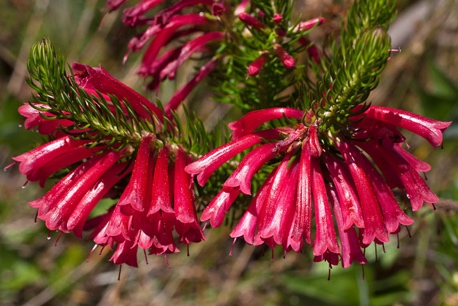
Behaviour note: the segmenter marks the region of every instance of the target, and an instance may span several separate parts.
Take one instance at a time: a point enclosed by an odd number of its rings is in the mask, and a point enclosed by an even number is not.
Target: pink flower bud
[[[283,19],[283,16],[280,14],[275,14],[272,19],[275,24],[279,24]]]
[[[256,76],[259,72],[267,60],[268,59],[268,55],[269,54],[265,53],[261,55],[254,61],[248,66],[247,71],[249,76]]]
[[[274,51],[275,51],[277,55],[280,59],[285,67],[285,68],[290,69],[294,67],[295,67],[295,61],[294,59],[281,45],[277,44],[274,47]]]
[[[306,31],[316,26],[317,25],[321,25],[325,20],[324,18],[320,17],[312,19],[306,21],[300,22],[296,28],[294,29],[297,31]]]
[[[223,4],[221,3],[216,2],[212,4],[211,12],[212,10],[212,15],[216,16],[220,16],[221,15],[225,12],[225,8]]]
[[[257,30],[262,30],[265,26],[261,21],[247,13],[243,12],[238,15],[239,19],[247,25]]]

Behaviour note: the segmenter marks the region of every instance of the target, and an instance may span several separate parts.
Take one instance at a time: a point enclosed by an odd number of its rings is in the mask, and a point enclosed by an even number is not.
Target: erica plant
[[[308,35],[327,21],[319,16],[299,16],[294,14],[294,1],[137,0],[106,0],[106,11],[122,10],[122,22],[140,31],[128,44],[125,61],[131,52],[140,52],[142,57],[137,74],[146,80],[146,90],[158,92],[166,80],[173,80],[180,71],[188,71],[187,82],[173,93],[169,101],[152,101],[115,79],[103,68],[75,62],[69,66],[47,38],[36,43],[30,52],[28,83],[36,94],[18,110],[25,118],[25,128],[38,131],[45,140],[41,146],[13,158],[28,181],[51,187],[44,196],[29,203],[49,230],[89,237],[98,246],[112,249],[111,262],[136,266],[139,248],[146,256],[179,252],[182,247],[205,240],[205,231],[227,224],[233,227],[229,236],[255,246],[264,244],[273,249],[278,245],[286,252],[312,252],[315,260],[348,267],[354,262],[367,264],[364,249],[373,244],[382,245],[414,222],[414,213],[425,204],[439,201],[421,176],[431,167],[410,153],[403,131],[409,131],[422,137],[434,147],[442,146],[442,133],[451,124],[426,118],[404,110],[372,105],[368,99],[389,59],[391,47],[388,26],[395,16],[393,0],[358,0],[348,11],[339,37],[330,37],[330,43],[319,45]],[[199,118],[182,104],[192,91],[210,87],[215,101],[231,105],[241,116],[227,125],[229,134],[216,130],[207,131]],[[93,210],[103,198],[114,198],[116,203],[101,215],[93,215]]]

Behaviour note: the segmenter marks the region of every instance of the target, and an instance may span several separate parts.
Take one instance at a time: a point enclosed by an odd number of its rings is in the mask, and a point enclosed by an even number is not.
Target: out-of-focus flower
[[[158,9],[163,0],[140,1],[136,4],[123,10],[123,23],[131,27],[142,27],[142,32],[130,40],[128,46],[129,52],[137,52],[144,49],[141,65],[137,71],[142,77],[149,78],[148,89],[159,90],[162,81],[175,79],[176,74],[186,61],[192,58],[198,58],[202,60],[196,65],[196,75],[174,94],[169,103],[164,105],[170,118],[170,111],[176,109],[190,93],[207,75],[216,70],[222,70],[226,65],[217,65],[228,61],[241,60],[247,67],[249,77],[258,74],[266,61],[270,58],[280,60],[287,69],[292,69],[296,65],[294,57],[287,51],[297,49],[290,41],[296,41],[306,35],[308,30],[324,22],[322,17],[301,22],[292,29],[285,28],[289,25],[282,22],[283,16],[279,14],[266,18],[266,13],[251,7],[253,12],[247,12],[249,1],[237,1],[233,3],[210,0],[179,0],[165,9]],[[249,32],[244,29],[254,30],[261,33],[263,37],[257,46],[250,43],[245,46],[234,45],[238,41],[249,39]],[[125,1],[107,1],[108,12],[118,9]],[[263,54],[257,59],[240,55],[250,49],[254,49],[253,55]],[[224,53],[226,49],[234,51],[234,47],[239,48],[242,53],[236,56]],[[272,35],[278,35],[278,39],[272,40]],[[269,46],[266,50],[256,50],[256,48],[265,48]],[[258,17],[254,17],[254,12],[258,12]],[[295,37],[284,37],[291,34]],[[307,44],[307,49],[313,45]]]
[[[257,30],[261,30],[266,27],[265,26],[260,20],[255,17],[254,17],[247,13],[243,12],[238,15],[238,16],[240,20],[250,27]]]
[[[177,71],[185,61],[197,53],[202,57],[211,58],[219,44],[225,35],[215,17],[225,14],[229,14],[227,5],[209,0],[181,0],[157,13],[152,17],[147,16],[147,13],[157,7],[162,1],[154,0],[152,1],[141,1],[134,6],[124,9],[123,14],[123,22],[130,27],[148,26],[143,32],[131,39],[128,46],[129,50],[137,52],[149,42],[143,56],[141,65],[137,72],[144,77],[151,77],[148,87],[156,91],[165,79],[174,79]],[[215,64],[201,66],[195,77],[172,97],[173,102],[167,109],[174,110],[206,75],[216,68]],[[110,12],[116,9],[121,5],[116,2],[112,3],[107,0],[107,5]],[[212,12],[213,16],[204,14],[197,6],[207,7],[207,11]],[[183,10],[194,9],[198,9],[199,13],[183,13]],[[179,42],[178,46],[173,42]],[[175,47],[169,48],[169,44]],[[161,56],[161,50],[165,50]]]
[[[274,47],[274,49],[276,53],[285,67],[285,68],[290,69],[295,67],[295,60],[281,45],[277,44]]]
[[[354,261],[364,264],[368,261],[361,250],[372,243],[381,244],[390,241],[389,234],[397,234],[402,226],[414,223],[400,207],[393,193],[393,187],[403,190],[409,199],[413,210],[419,210],[424,202],[434,203],[438,200],[420,176],[419,171],[429,171],[429,166],[415,158],[402,147],[404,139],[398,128],[407,129],[425,138],[435,147],[442,143],[442,133],[451,122],[440,122],[407,112],[389,108],[369,107],[365,112],[351,117],[347,129],[334,133],[320,130],[320,120],[312,120],[311,113],[287,108],[275,108],[250,112],[239,120],[230,124],[234,139],[231,143],[215,149],[187,167],[186,172],[197,176],[198,184],[203,185],[220,165],[248,148],[257,146],[241,160],[237,168],[223,185],[223,189],[207,207],[202,217],[202,221],[210,220],[212,227],[220,226],[226,213],[239,193],[251,194],[251,181],[254,175],[263,165],[280,157],[281,161],[259,189],[245,213],[231,233],[232,238],[243,237],[246,242],[255,245],[266,244],[272,248],[280,244],[285,251],[301,252],[304,241],[312,245],[316,261],[325,260],[335,266],[340,260],[343,267],[347,267]],[[276,134],[271,130],[255,131],[264,123],[285,117],[298,122],[295,126],[275,128]],[[259,139],[259,133],[267,133],[271,137]],[[372,163],[366,155],[372,158]]]
[[[248,66],[247,71],[248,75],[251,76],[256,76],[264,65],[268,59],[268,55],[267,53],[263,53],[254,61]]]

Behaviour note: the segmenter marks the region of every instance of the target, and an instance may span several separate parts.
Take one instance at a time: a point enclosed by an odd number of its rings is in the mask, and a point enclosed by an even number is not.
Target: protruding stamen
[[[4,166],[4,171],[6,171],[13,167],[15,165],[16,165],[17,162],[14,162],[10,164],[5,167]]]
[[[406,229],[408,233],[409,238],[413,238],[412,237],[409,229],[406,225]]]
[[[233,249],[237,239],[238,238],[234,238],[233,242],[231,246],[230,253],[229,251],[229,256],[232,256]]]
[[[59,232],[59,234],[55,242],[54,246],[56,247],[62,235],[62,232]]]
[[[167,268],[169,271],[171,269],[168,258],[166,254],[164,254],[164,257]]]
[[[147,254],[145,249],[143,249],[144,256],[145,260],[145,263],[148,265],[149,264]]]
[[[98,244],[95,244],[88,255],[87,260],[86,258],[86,262],[89,262],[91,256],[98,246]]]

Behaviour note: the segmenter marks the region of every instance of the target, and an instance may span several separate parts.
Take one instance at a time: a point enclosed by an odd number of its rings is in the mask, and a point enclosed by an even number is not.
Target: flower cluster
[[[200,0],[181,0],[170,6],[155,13],[150,18],[149,14],[162,5],[162,0],[140,1],[139,3],[123,10],[123,23],[128,26],[142,28],[141,33],[131,39],[128,45],[129,52],[145,49],[140,67],[137,72],[140,76],[151,79],[147,88],[158,91],[163,80],[174,80],[180,67],[192,57],[201,59],[203,63],[193,77],[181,88],[177,90],[165,106],[166,113],[170,116],[170,111],[175,110],[198,84],[214,70],[221,69],[226,73],[233,73],[233,68],[220,64],[237,61],[236,67],[244,66],[246,70],[240,77],[239,82],[243,82],[247,74],[252,77],[257,76],[267,61],[280,61],[287,70],[296,67],[296,59],[287,51],[296,52],[305,49],[311,58],[318,62],[320,56],[317,48],[305,36],[312,28],[323,23],[324,19],[320,17],[298,23],[292,28],[289,20],[284,20],[282,14],[266,12],[252,5],[253,14],[247,12],[251,1],[244,0],[233,4],[228,1]],[[107,10],[110,12],[118,9],[127,0],[112,1],[106,0]],[[229,45],[241,40],[246,40],[251,42],[237,46],[238,51]],[[299,41],[299,49],[293,42]],[[251,55],[242,56],[242,51]],[[236,56],[231,52],[237,52]]]
[[[162,0],[140,0],[137,4],[122,11],[125,25],[146,28],[129,43],[129,51],[139,51],[147,44],[139,71],[139,75],[152,78],[148,88],[156,90],[165,79],[174,79],[181,66],[193,57],[204,59],[192,79],[174,94],[170,101],[162,108],[114,78],[104,68],[73,63],[71,76],[66,75],[64,62],[46,39],[31,50],[28,83],[37,92],[31,102],[20,107],[19,111],[25,118],[24,128],[37,130],[48,138],[48,142],[28,152],[13,158],[28,181],[38,181],[42,188],[50,177],[58,181],[42,198],[30,202],[31,206],[38,209],[37,217],[45,222],[48,229],[82,236],[84,231],[91,231],[89,236],[96,244],[114,250],[111,262],[136,266],[138,248],[146,254],[166,254],[178,252],[178,245],[206,240],[199,221],[209,222],[212,227],[221,227],[229,210],[240,195],[254,196],[230,235],[234,239],[241,237],[251,245],[281,246],[285,252],[303,250],[304,242],[312,245],[315,260],[348,267],[352,262],[367,263],[363,250],[372,243],[384,245],[396,233],[413,222],[395,194],[400,192],[412,211],[420,210],[424,202],[433,203],[439,201],[420,175],[431,167],[409,153],[401,129],[407,130],[424,138],[436,147],[442,144],[442,133],[451,123],[433,120],[401,110],[365,104],[369,93],[377,84],[388,57],[389,41],[387,27],[395,7],[379,1],[357,0],[339,42],[331,47],[332,56],[326,55],[307,39],[308,31],[324,22],[323,18],[292,22],[292,1],[247,1],[179,0],[164,9]],[[174,112],[194,87],[208,76],[220,100],[247,111],[242,118],[229,124],[233,139],[222,145],[224,137],[211,138],[201,122],[185,111],[184,120]],[[211,182],[218,189],[201,192],[205,196],[195,200],[194,177],[202,188],[211,178],[212,174],[237,156],[242,158],[224,182]],[[102,199],[112,198],[114,204],[98,216],[96,208]],[[107,0],[108,11],[116,10],[128,0]],[[199,212],[195,201],[203,203],[207,194],[215,197]],[[259,188],[251,187],[254,180],[263,181]],[[150,11],[160,8],[152,17]]]
[[[222,189],[205,209],[201,217],[202,222],[209,220],[212,227],[219,227],[232,204],[240,193],[250,195],[253,176],[265,164],[279,158],[278,164],[261,186],[241,219],[229,236],[235,238],[242,237],[247,243],[255,245],[267,244],[271,249],[280,244],[286,253],[292,250],[301,253],[304,241],[312,245],[315,261],[325,260],[334,266],[341,260],[343,267],[347,267],[354,261],[364,264],[366,260],[361,248],[365,248],[373,242],[380,245],[389,241],[389,234],[397,234],[403,225],[409,225],[414,222],[399,206],[392,190],[396,188],[405,192],[413,211],[420,209],[424,202],[434,203],[439,199],[428,187],[419,174],[429,170],[429,165],[417,159],[402,147],[405,139],[397,128],[403,128],[424,137],[434,146],[442,144],[442,132],[451,124],[425,118],[408,112],[384,107],[371,106],[364,112],[353,115],[346,130],[334,134],[320,129],[320,121],[314,119],[313,113],[289,108],[274,108],[250,112],[239,120],[230,124],[233,134],[233,141],[212,151],[186,167],[186,172],[197,176],[198,183],[203,186],[217,168],[241,152],[255,146],[242,160],[236,169],[222,185]],[[256,131],[263,123],[282,118],[287,118],[298,121],[293,127],[278,127]]]
[[[139,144],[136,150],[130,145],[122,147],[117,141],[111,146],[108,138],[96,144],[90,139],[79,140],[74,137],[82,134],[86,130],[71,129],[71,136],[59,130],[64,127],[71,128],[75,123],[66,119],[50,120],[54,116],[47,111],[49,106],[38,104],[26,104],[20,107],[20,113],[26,117],[25,126],[28,130],[35,128],[42,134],[51,135],[54,139],[30,151],[13,158],[19,165],[20,172],[27,176],[28,181],[39,181],[42,188],[50,176],[61,177],[60,181],[56,184],[41,198],[30,202],[30,206],[38,209],[37,217],[45,222],[48,229],[66,233],[72,231],[76,236],[81,237],[83,230],[92,230],[90,236],[96,244],[103,247],[108,246],[115,251],[110,260],[117,264],[125,263],[132,266],[137,266],[137,249],[141,248],[151,254],[164,254],[178,252],[177,243],[191,244],[205,239],[197,219],[191,177],[183,170],[190,161],[190,156],[180,147],[171,147],[157,138],[161,135],[143,131],[138,140]],[[73,67],[73,73],[79,88],[94,97],[101,95],[107,102],[115,97],[123,103],[125,113],[129,107],[145,120],[158,117],[162,111],[145,98],[115,79],[102,69],[76,63]],[[90,218],[90,214],[101,200],[108,197],[119,197],[118,201],[104,214]],[[70,168],[68,174],[62,171]]]
[[[224,38],[224,32],[218,31],[219,25],[216,17],[225,12],[226,8],[223,4],[209,0],[183,0],[159,12],[150,18],[146,14],[162,3],[162,1],[141,1],[134,6],[123,10],[123,22],[130,27],[137,27],[147,25],[146,30],[130,40],[128,47],[130,51],[139,51],[149,42],[143,57],[138,73],[144,77],[151,77],[148,88],[156,91],[165,79],[173,80],[178,70],[184,62],[196,53],[200,53],[203,58],[214,55],[214,49],[211,45],[217,46]],[[216,68],[216,59],[211,59],[201,67],[195,76],[183,87],[177,91],[166,106],[166,111],[174,110],[201,80]],[[182,10],[202,4],[203,13],[182,14]],[[108,10],[113,11],[123,4],[125,1],[107,1]],[[187,38],[186,42],[170,48],[160,56],[161,49]],[[203,11],[212,13],[204,15]]]

